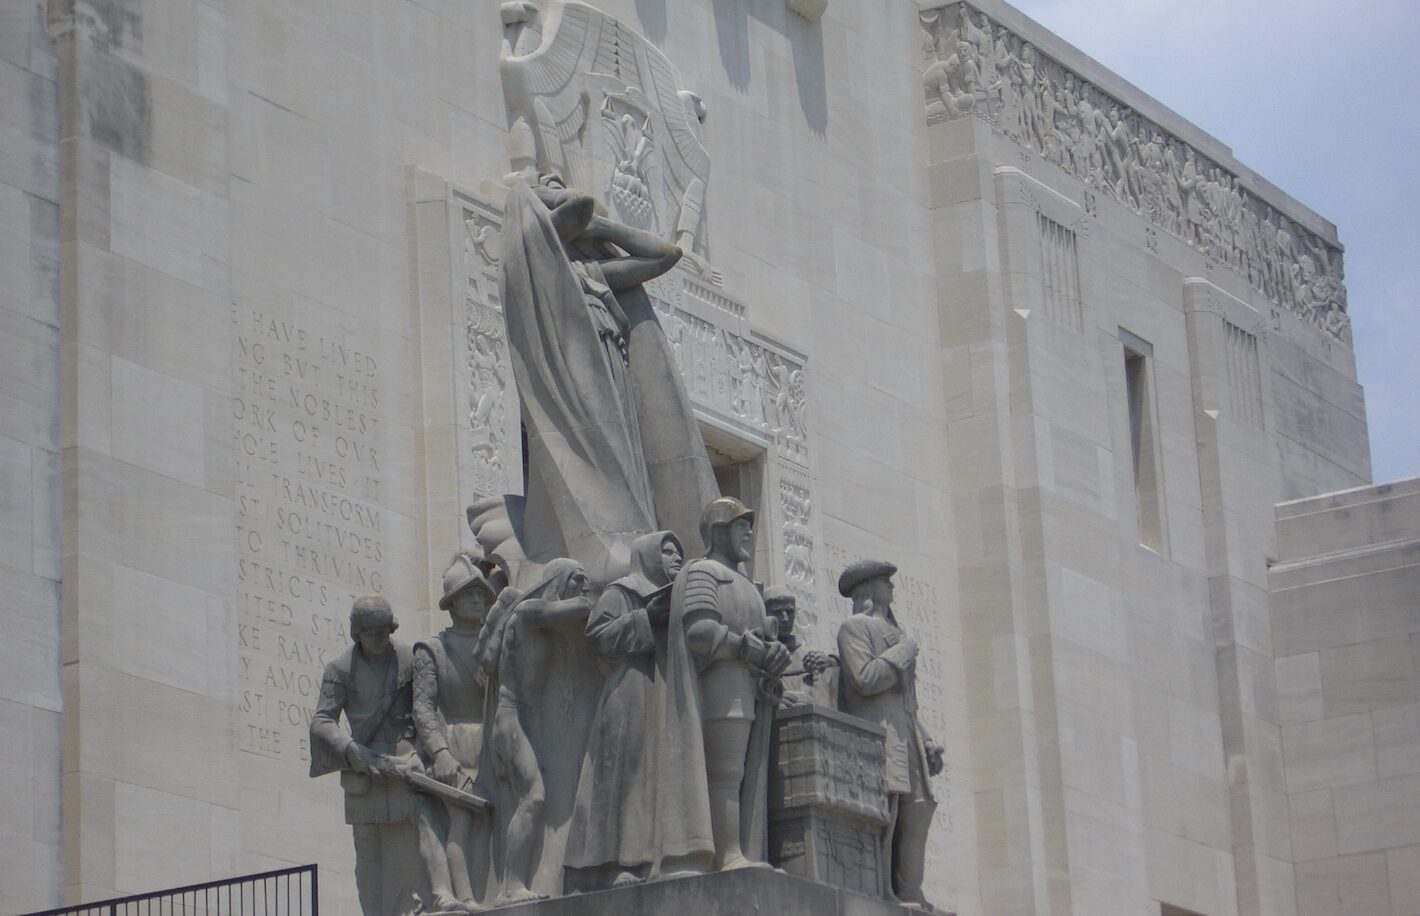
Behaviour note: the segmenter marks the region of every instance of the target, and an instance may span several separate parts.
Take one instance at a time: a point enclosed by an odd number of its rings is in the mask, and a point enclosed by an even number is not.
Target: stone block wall
[[[1420,481],[1412,479],[1281,504],[1277,509],[1279,556],[1270,573],[1278,699],[1299,913],[1392,916],[1420,912],[1420,651]]]
[[[55,901],[62,883],[63,840],[60,831],[60,759],[63,728],[60,676],[61,483],[60,374],[60,177],[57,58],[45,29],[44,3],[37,0],[6,0],[0,4],[0,588],[4,632],[0,639],[0,824],[0,880],[7,909],[38,909]]]

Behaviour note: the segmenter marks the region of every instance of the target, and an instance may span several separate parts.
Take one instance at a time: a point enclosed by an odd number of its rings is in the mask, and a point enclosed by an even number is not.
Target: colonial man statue
[[[687,565],[677,578],[672,594],[668,638],[666,722],[663,726],[671,757],[658,775],[658,828],[663,848],[662,873],[735,869],[763,862],[766,852],[767,812],[766,804],[770,727],[778,676],[788,666],[789,652],[774,639],[758,589],[739,569],[752,555],[754,513],[734,498],[718,498],[705,507],[700,524],[700,536],[709,547],[708,555]]]
[[[919,720],[915,683],[915,664],[919,646],[899,626],[892,610],[894,564],[870,559],[850,565],[839,577],[838,592],[853,601],[852,615],[841,625],[838,636],[843,711],[884,727],[887,731],[888,785],[892,800],[891,824],[884,841],[892,896],[907,904],[930,908],[922,893],[927,836],[936,804],[928,779],[942,770],[942,749],[928,737]]]
[[[311,776],[339,771],[345,795],[345,820],[353,826],[358,896],[365,916],[405,916],[432,911],[464,911],[451,889],[447,859],[436,826],[436,813],[430,798],[414,793],[403,777],[410,771],[423,771],[414,747],[413,696],[413,656],[409,647],[390,638],[397,626],[389,601],[380,596],[364,596],[353,601],[349,627],[355,644],[326,666],[311,727]],[[420,903],[421,877],[426,878],[431,898],[427,907]],[[342,712],[350,730],[340,726]]]
[[[790,590],[780,585],[766,589],[763,596],[767,614],[778,622],[778,639],[789,652],[789,664],[782,676],[784,690],[783,705],[811,704],[831,708],[838,708],[838,663],[834,657],[822,651],[811,649],[798,638],[795,629],[797,610],[796,598]]]
[[[419,748],[435,779],[462,790],[478,783],[485,735],[486,685],[473,651],[488,610],[498,596],[488,578],[466,553],[457,554],[443,577],[443,594],[438,606],[449,613],[453,624],[432,638],[413,645],[413,713]],[[490,818],[459,804],[446,804],[448,825],[445,840],[452,889],[463,905],[472,909],[485,897],[490,863]],[[516,595],[505,590],[509,600]]]

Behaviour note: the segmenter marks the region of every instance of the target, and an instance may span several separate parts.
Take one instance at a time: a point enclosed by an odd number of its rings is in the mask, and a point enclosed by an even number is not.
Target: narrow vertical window
[[[1123,347],[1125,377],[1133,476],[1138,516],[1139,543],[1155,551],[1163,552],[1163,534],[1162,487],[1152,365],[1152,345],[1121,328],[1120,337]]]

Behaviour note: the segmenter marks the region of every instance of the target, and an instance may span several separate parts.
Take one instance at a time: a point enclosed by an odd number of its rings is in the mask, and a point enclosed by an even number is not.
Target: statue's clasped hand
[[[446,748],[441,748],[434,756],[432,772],[434,778],[448,785],[457,786],[460,774],[460,765],[451,752]]]
[[[944,767],[944,749],[934,741],[929,740],[924,743],[924,749],[929,775],[935,776],[942,774]]]
[[[813,684],[819,676],[828,670],[832,666],[832,662],[828,654],[817,650],[810,650],[804,654],[803,663],[806,683]]]
[[[772,637],[768,638],[756,631],[749,631],[741,635],[737,654],[740,659],[752,667],[771,675],[777,676],[787,669],[790,662],[790,655],[788,649]]]
[[[377,772],[380,760],[377,755],[358,743],[351,743],[346,750],[345,757],[350,769],[357,773],[364,775],[373,775]]]

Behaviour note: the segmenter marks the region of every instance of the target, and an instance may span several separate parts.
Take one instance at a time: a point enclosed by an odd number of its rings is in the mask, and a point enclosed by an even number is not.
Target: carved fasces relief
[[[687,268],[718,282],[709,264],[704,225],[704,207],[710,160],[700,135],[707,109],[699,96],[685,88],[680,75],[664,54],[643,36],[608,15],[584,3],[549,0],[542,3],[504,4],[505,37],[500,66],[509,122],[509,154],[514,173],[559,173],[567,185],[594,195],[614,219],[672,240],[685,251]]]
[[[1237,176],[1037,50],[1034,46],[964,3],[922,11],[925,101],[928,123],[974,115],[1085,183],[1115,199],[1217,262],[1246,277],[1253,287],[1303,320],[1340,340],[1350,340],[1341,251],[1251,194]],[[1092,192],[1085,190],[1086,210],[1093,213]],[[1157,250],[1157,237],[1148,238],[1150,250]]]
[[[467,416],[459,425],[460,466],[469,469],[468,495],[476,499],[523,491],[519,405],[512,378],[504,316],[498,285],[501,213],[489,203],[455,191],[450,205],[456,222],[454,229],[455,292],[462,295],[465,332],[460,348],[459,384],[460,408]]]

